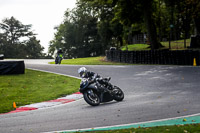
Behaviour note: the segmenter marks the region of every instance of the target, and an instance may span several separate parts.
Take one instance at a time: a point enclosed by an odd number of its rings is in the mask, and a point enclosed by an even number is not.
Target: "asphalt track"
[[[113,77],[110,82],[122,88],[125,94],[125,99],[121,102],[116,102],[104,103],[97,107],[91,107],[82,99],[71,103],[37,110],[18,113],[2,115],[0,115],[0,132],[14,132],[18,133],[23,132],[40,132],[63,131],[76,129],[80,129],[102,127],[106,127],[116,125],[135,123],[140,123],[148,121],[153,121],[196,114],[200,114],[200,67],[186,66],[171,66],[149,65],[133,65],[129,66],[85,66],[90,70],[96,72],[105,77],[109,76]],[[78,77],[77,70],[80,66],[66,65],[52,65],[46,64],[47,60],[25,60],[26,64],[26,68],[36,69],[74,76],[74,77]]]

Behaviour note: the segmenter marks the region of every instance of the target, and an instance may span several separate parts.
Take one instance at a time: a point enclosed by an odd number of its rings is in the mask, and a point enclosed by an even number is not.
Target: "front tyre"
[[[58,57],[56,57],[55,61],[55,65],[56,64],[60,63],[57,61],[59,60]]]
[[[84,99],[89,105],[93,106],[97,106],[100,104],[100,100],[99,96],[92,90],[90,89],[88,90],[83,93]]]
[[[55,60],[55,64],[58,64],[58,60],[56,58]]]
[[[122,101],[124,99],[124,95],[123,91],[119,88],[120,87],[114,86],[114,88],[112,92],[113,96],[113,99],[117,101]]]

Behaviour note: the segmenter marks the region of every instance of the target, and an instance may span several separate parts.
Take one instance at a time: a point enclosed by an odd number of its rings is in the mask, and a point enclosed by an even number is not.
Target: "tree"
[[[37,37],[31,37],[26,44],[27,58],[37,59],[43,56],[42,52],[44,49],[45,48],[40,45],[40,41],[35,38]]]
[[[192,17],[196,25],[197,32],[199,32],[197,23],[199,22],[199,17],[198,13],[200,8],[196,9],[195,7],[199,7],[199,3],[194,0],[126,0],[77,0],[77,7],[70,11],[68,10],[65,14],[65,19],[63,23],[57,28],[57,32],[55,35],[55,39],[51,41],[50,50],[52,51],[59,47],[64,47],[66,54],[69,58],[74,57],[85,57],[87,56],[104,54],[104,51],[111,46],[122,46],[124,42],[129,44],[129,37],[136,34],[147,33],[148,41],[152,50],[161,48],[162,46],[160,42],[162,38],[171,39],[180,39],[187,38],[191,35]]]
[[[28,53],[28,47],[32,44],[31,46],[36,45],[36,47],[40,47],[39,51],[35,51],[36,53],[40,52],[41,53],[43,49],[40,45],[39,42],[35,41],[35,43],[32,42],[34,38],[36,41],[35,35],[31,30],[32,25],[25,25],[23,24],[18,20],[13,17],[10,18],[7,18],[3,20],[3,24],[4,23],[9,26],[7,28],[3,27],[3,29],[2,27],[3,33],[0,34],[0,40],[1,38],[0,45],[0,49],[5,56],[5,58],[25,58],[30,57],[30,53]]]
[[[13,17],[9,18],[11,19],[7,19],[7,18],[2,21],[7,24],[10,28],[8,28],[6,32],[7,32],[7,36],[9,40],[10,40],[13,45],[16,43],[18,43],[20,38],[25,37],[33,36],[34,35],[32,31],[30,31],[31,27],[33,26],[31,25],[24,25],[19,21],[17,20]]]
[[[118,46],[118,43],[121,47],[123,43],[122,35],[123,27],[118,21],[113,20],[114,16],[112,2],[108,5],[102,5],[102,3],[99,4],[94,1],[93,2],[89,2],[81,0],[77,2],[77,7],[70,11],[68,9],[65,14],[65,18],[63,23],[56,28],[57,32],[56,32],[54,40],[51,41],[51,44],[49,48],[49,53],[50,51],[53,55],[53,51],[59,47],[63,48],[65,52],[65,54],[68,58],[77,57],[83,57],[103,55],[105,54],[105,50],[110,48],[112,46]]]
[[[95,10],[96,11],[98,12],[98,16],[97,16],[99,20],[98,25],[98,32],[101,38],[101,42],[104,48],[109,49],[110,46],[116,47],[121,47],[123,44],[123,25],[118,21],[114,19],[115,14],[114,13],[114,8],[112,2],[108,1],[107,2],[101,1],[93,1],[95,2],[91,3]],[[119,46],[118,45],[119,43]]]
[[[66,11],[65,16],[64,22],[61,24],[56,28],[57,32],[55,34],[54,40],[51,41],[51,44],[49,48],[49,52],[53,53],[53,50],[60,48],[64,49],[64,53],[65,57],[70,58],[82,57],[86,57],[103,54],[102,53],[102,49],[104,48],[100,45],[100,38],[98,34],[97,25],[98,17],[97,19],[96,14],[87,4],[79,2],[81,3],[77,3],[77,7],[70,11],[68,10]]]
[[[199,0],[185,0],[187,5],[188,5],[189,9],[187,10],[191,10],[191,15],[194,21],[194,22],[197,32],[196,34],[200,35],[200,4]]]
[[[191,25],[195,24],[194,25],[197,31],[197,35],[198,34],[200,33],[200,25],[199,27],[200,19],[200,2],[197,0],[164,0],[167,6],[167,10],[168,9],[171,16],[170,20],[175,22],[180,26],[180,25],[182,26],[181,29],[184,29],[186,33],[187,39],[189,36],[188,32],[189,33],[191,29]],[[177,23],[177,21],[181,22],[179,23]]]
[[[115,14],[115,16],[114,20],[118,20],[126,29],[130,29],[126,32],[130,33],[131,31],[132,24],[139,23],[144,23],[146,27],[150,44],[152,49],[157,49],[161,47],[161,45],[157,37],[157,30],[155,24],[155,19],[153,15],[153,10],[155,6],[155,0],[113,0],[105,0],[99,1],[101,0],[95,0],[95,3],[103,4],[105,5],[109,5],[111,2],[114,10],[113,9],[113,13]],[[82,1],[93,2],[89,0],[88,0],[84,0]]]
[[[146,27],[147,32],[149,41],[151,46],[151,49],[159,49],[161,46],[160,42],[158,40],[157,34],[157,30],[155,24],[155,19],[153,15],[155,5],[155,1],[153,0],[114,0],[113,2],[115,5],[115,9],[116,7],[115,13],[118,18],[115,18],[121,21],[123,25],[125,25],[129,27],[131,27],[132,24],[137,23],[144,23]]]

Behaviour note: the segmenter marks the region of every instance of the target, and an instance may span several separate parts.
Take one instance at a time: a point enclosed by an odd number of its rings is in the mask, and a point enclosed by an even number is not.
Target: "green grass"
[[[29,104],[36,103],[49,100],[55,99],[62,96],[73,93],[78,91],[80,80],[73,78],[68,77],[55,74],[52,74],[44,72],[29,70],[25,69],[25,74],[15,75],[6,75],[0,76],[0,113],[10,112],[8,111],[14,110],[13,106],[13,102],[16,102],[17,107]]]
[[[127,48],[128,46],[128,51],[142,50],[150,50],[149,45],[145,44],[131,44],[133,45],[128,45]],[[121,49],[123,51],[127,50],[126,46],[123,46]]]
[[[190,39],[186,39],[186,48],[184,48],[184,40],[171,41],[171,50],[183,50],[187,49],[188,46],[190,46]],[[128,47],[128,51],[143,50],[150,50],[149,45],[145,44],[132,44],[127,46]],[[169,41],[165,42],[161,42],[161,43],[164,47],[161,49],[168,49],[169,47]],[[126,46],[123,46],[121,49],[123,51],[127,50],[126,49]]]
[[[193,124],[189,125],[182,125],[166,126],[153,127],[143,128],[133,128],[129,129],[115,130],[106,131],[102,131],[86,132],[89,133],[200,133],[200,124]]]
[[[127,63],[119,63],[115,62],[105,61],[105,57],[90,57],[86,58],[80,58],[72,59],[62,60],[61,64],[76,65],[127,65]],[[50,62],[50,64],[55,64],[55,62]]]
[[[186,47],[185,49],[184,46],[184,40],[171,41],[171,49],[174,50],[183,50],[187,49],[188,46],[189,48],[190,44],[190,39],[186,39]],[[161,42],[161,43],[165,48],[169,48],[169,42],[168,41],[166,42]]]

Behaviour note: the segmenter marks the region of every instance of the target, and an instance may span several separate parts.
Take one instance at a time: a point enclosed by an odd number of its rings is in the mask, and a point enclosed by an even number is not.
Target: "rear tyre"
[[[83,93],[84,99],[89,105],[93,106],[97,106],[100,104],[100,100],[99,96],[92,90],[90,89],[88,90]]]
[[[113,99],[117,101],[122,101],[124,98],[124,93],[123,92],[119,87],[115,86],[114,87],[113,91],[112,89]]]

